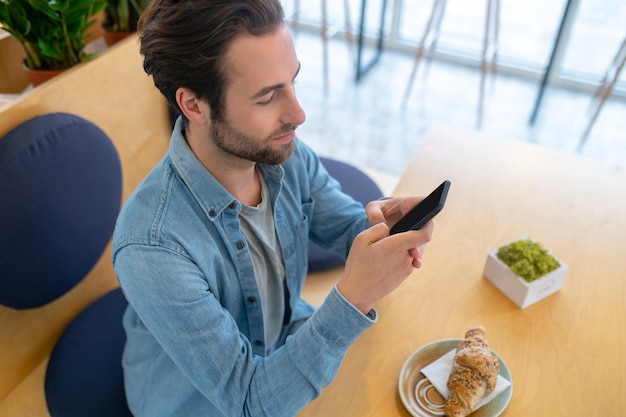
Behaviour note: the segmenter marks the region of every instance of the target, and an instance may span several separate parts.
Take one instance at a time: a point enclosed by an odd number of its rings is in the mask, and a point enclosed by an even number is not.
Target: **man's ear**
[[[179,107],[186,118],[192,123],[202,125],[210,122],[210,110],[208,104],[204,101],[198,98],[194,92],[187,88],[179,87],[176,92],[176,100]]]

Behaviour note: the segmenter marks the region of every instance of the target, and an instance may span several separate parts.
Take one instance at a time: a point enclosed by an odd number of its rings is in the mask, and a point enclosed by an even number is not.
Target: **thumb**
[[[361,233],[364,239],[364,244],[368,246],[373,244],[389,236],[389,227],[384,223],[378,223],[372,226]]]
[[[370,224],[374,225],[380,223],[386,222],[386,218],[382,209],[383,205],[383,201],[376,200],[371,202],[367,204],[366,209],[366,213]]]

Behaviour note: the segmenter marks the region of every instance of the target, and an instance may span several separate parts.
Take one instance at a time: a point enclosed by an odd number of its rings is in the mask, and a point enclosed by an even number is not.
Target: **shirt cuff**
[[[335,285],[322,305],[311,317],[313,327],[330,343],[341,349],[346,349],[367,329],[377,322],[377,311],[373,309],[366,315],[350,303],[338,290]]]
[[[336,291],[338,296],[346,303],[356,311],[362,315],[363,313],[348,300],[342,294],[338,289],[336,284],[333,288],[333,291]],[[371,320],[374,324],[377,320],[377,312],[373,307],[365,316]]]

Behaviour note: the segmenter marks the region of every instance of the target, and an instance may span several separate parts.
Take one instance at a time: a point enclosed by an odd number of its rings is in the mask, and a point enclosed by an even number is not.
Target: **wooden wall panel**
[[[21,92],[28,86],[29,82],[28,76],[22,68],[22,62],[25,58],[25,53],[20,43],[11,37],[4,31],[0,29],[0,94],[16,94]]]

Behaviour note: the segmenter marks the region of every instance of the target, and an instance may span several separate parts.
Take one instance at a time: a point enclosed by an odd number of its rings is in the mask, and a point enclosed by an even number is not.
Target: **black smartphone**
[[[390,234],[393,234],[403,232],[410,230],[419,230],[425,223],[431,219],[443,209],[445,202],[451,184],[450,180],[446,180],[424,199],[397,222],[390,230]]]

